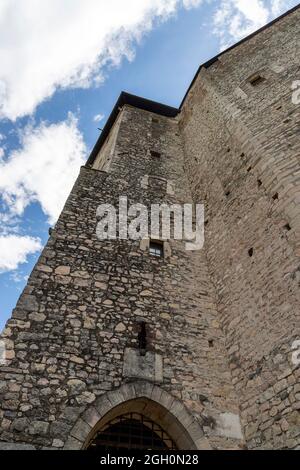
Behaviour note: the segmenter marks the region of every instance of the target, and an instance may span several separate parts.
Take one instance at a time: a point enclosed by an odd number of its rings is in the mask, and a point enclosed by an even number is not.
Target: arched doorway
[[[108,444],[117,449],[122,436],[130,448],[134,448],[134,445],[143,446],[138,448],[150,450],[148,446],[150,441],[150,447],[163,447],[181,450],[206,449],[211,448],[198,422],[182,403],[173,396],[156,385],[142,381],[126,384],[115,390],[106,393],[97,398],[77,419],[64,446],[65,450],[89,449],[94,445],[104,446]],[[128,432],[136,433],[138,426],[146,437],[138,443],[131,441]],[[114,441],[104,442],[108,440],[112,436]]]
[[[87,447],[88,450],[96,450],[106,453],[113,450],[131,449],[144,450],[177,450],[176,444],[173,440],[164,430],[160,425],[140,413],[133,413],[131,412],[117,417],[106,424],[94,435]]]
[[[85,442],[84,447],[86,449],[98,448],[104,450],[105,447],[114,448],[136,448],[144,450],[174,449],[181,449],[185,450],[191,448],[193,445],[191,438],[187,431],[178,419],[168,411],[169,410],[159,403],[146,397],[142,397],[129,400],[127,400],[111,408],[98,422],[90,432]]]

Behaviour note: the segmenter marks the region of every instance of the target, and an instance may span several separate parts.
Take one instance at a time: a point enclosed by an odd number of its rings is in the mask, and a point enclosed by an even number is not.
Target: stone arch
[[[102,395],[81,414],[73,427],[63,449],[74,450],[85,449],[91,439],[100,427],[114,418],[125,412],[129,411],[142,412],[146,416],[161,425],[174,441],[179,449],[185,450],[210,449],[210,445],[204,435],[201,427],[198,422],[182,403],[167,392],[157,386],[147,382],[134,382],[136,383],[125,384],[113,391],[108,392]]]

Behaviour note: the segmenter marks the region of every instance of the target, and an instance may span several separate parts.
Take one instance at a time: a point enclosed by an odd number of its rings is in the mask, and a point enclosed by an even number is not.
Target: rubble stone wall
[[[293,342],[300,338],[300,199],[299,168],[300,142],[299,138],[300,106],[292,102],[292,83],[299,78],[299,19],[300,9],[223,55],[207,69],[202,69],[183,106],[180,127],[184,135],[185,151],[185,167],[195,202],[204,202],[206,206],[206,234],[205,251],[211,276],[217,291],[219,313],[234,384],[239,400],[247,444],[249,448],[296,448],[300,442],[300,368],[291,361]],[[259,74],[262,79],[252,85],[250,80]]]
[[[1,429],[0,440],[44,447],[62,448],[70,437],[72,444],[78,437],[78,428],[72,431],[80,416],[96,403],[101,405],[101,396],[133,381],[142,380],[155,384],[179,401],[191,413],[190,430],[198,428],[197,445],[220,448],[237,448],[243,444],[239,423],[237,401],[231,381],[215,300],[215,290],[209,278],[204,252],[186,252],[185,241],[172,241],[165,244],[165,258],[150,257],[147,245],[139,240],[98,240],[96,235],[97,219],[97,208],[101,203],[119,206],[119,196],[128,196],[128,204],[178,203],[192,202],[183,168],[183,149],[177,121],[154,115],[125,105],[121,118],[109,172],[83,167],[58,221],[3,334],[8,348],[8,365],[0,368],[1,400]],[[138,348],[139,323],[146,322],[147,340],[146,353],[142,356]],[[153,149],[162,153],[160,158],[150,156]]]

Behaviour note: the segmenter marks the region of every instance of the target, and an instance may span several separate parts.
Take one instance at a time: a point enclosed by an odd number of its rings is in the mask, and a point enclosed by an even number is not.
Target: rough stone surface
[[[230,413],[224,413],[219,416],[217,426],[217,431],[221,436],[225,436],[229,438],[238,439],[243,439],[243,437],[240,419],[239,415],[237,415]]]
[[[148,351],[143,355],[136,349],[130,348],[126,348],[125,351],[124,356],[123,377],[130,379],[144,379],[158,383],[163,381],[163,365],[162,356],[158,354]]]
[[[292,83],[297,79],[299,63],[295,53],[299,39],[299,9],[223,56],[206,70],[202,69],[184,104],[180,118],[180,127],[183,134],[186,158],[185,164],[194,200],[206,204],[206,228],[205,249],[210,274],[216,289],[220,324],[225,336],[225,342],[233,383],[238,396],[242,422],[248,447],[255,449],[295,448],[300,439],[300,419],[296,393],[300,370],[291,360],[293,342],[300,337],[300,291],[299,287],[300,245],[299,127],[300,107],[292,102]],[[266,80],[253,88],[247,78],[260,73]]]
[[[201,423],[226,412],[238,413],[236,398],[225,356],[224,337],[219,325],[214,286],[210,280],[204,251],[187,252],[183,241],[170,241],[170,256],[163,258],[150,257],[149,250],[141,250],[140,241],[99,241],[96,236],[97,219],[96,214],[98,205],[109,201],[117,206],[120,195],[128,195],[129,203],[191,202],[188,183],[183,170],[184,155],[177,122],[163,117],[154,123],[152,114],[126,106],[123,111],[113,158],[108,172],[83,168],[37,265],[49,266],[51,271],[35,269],[19,302],[30,292],[30,298],[36,299],[35,314],[44,314],[44,320],[39,316],[30,317],[26,310],[21,320],[12,317],[7,326],[12,332],[10,338],[15,344],[16,358],[9,361],[9,366],[17,369],[19,373],[11,378],[5,370],[1,371],[1,380],[18,384],[19,389],[10,396],[3,394],[2,413],[6,420],[5,438],[14,440],[13,419],[28,418],[28,428],[18,432],[19,439],[47,447],[53,445],[53,439],[64,441],[70,431],[68,427],[80,416],[80,407],[86,408],[105,392],[118,388],[127,377],[152,380],[181,401]],[[145,356],[141,355],[138,348],[139,325],[142,320],[147,323],[147,350]],[[222,447],[222,440],[209,425],[206,432],[214,446]],[[163,156],[159,165],[150,154],[150,149],[160,147]],[[127,356],[124,363],[125,351],[136,350],[134,373]],[[151,176],[147,191],[141,187],[140,181],[145,173]],[[172,180],[177,189],[175,194],[167,194],[166,180]],[[74,408],[74,421],[66,420],[66,407]],[[215,345],[212,349],[208,342],[213,339]],[[79,440],[79,434],[72,434],[73,438]],[[63,266],[69,266],[71,270],[62,270]],[[208,397],[207,401],[202,401],[202,396]]]
[[[300,271],[299,154],[299,108],[291,102],[291,83],[297,78],[296,41],[299,36],[299,14],[299,9],[224,55],[198,76],[177,118],[168,118],[124,105],[93,167],[83,167],[61,214],[2,335],[7,348],[6,364],[0,368],[0,449],[14,447],[82,449],[97,422],[116,409],[123,413],[135,399],[137,408],[163,424],[179,446],[189,444],[191,448],[237,449],[246,446],[251,449],[296,449],[300,442],[300,369],[291,363],[292,343],[299,338]],[[206,207],[204,249],[197,252],[186,251],[184,241],[172,240],[165,244],[165,257],[149,256],[149,241],[131,240],[100,241],[96,236],[97,208],[101,203],[119,205],[119,196],[128,196],[128,204],[204,202]],[[145,322],[147,334],[146,349],[140,350],[139,335],[141,322]],[[254,87],[248,79],[258,72],[266,79]],[[151,156],[151,150],[160,151],[160,159]]]
[[[19,443],[9,442],[0,442],[0,451],[8,450],[9,451],[13,451],[22,450],[20,451],[29,450],[36,450],[36,448],[32,445]]]

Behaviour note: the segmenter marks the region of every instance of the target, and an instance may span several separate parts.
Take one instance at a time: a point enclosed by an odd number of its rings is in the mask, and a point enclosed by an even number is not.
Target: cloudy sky
[[[54,225],[81,166],[86,160],[116,100],[119,94],[123,90],[168,104],[178,106],[199,65],[230,45],[262,26],[298,3],[292,0],[62,0],[0,0],[0,330],[9,317],[44,244],[47,240],[49,227]]]

